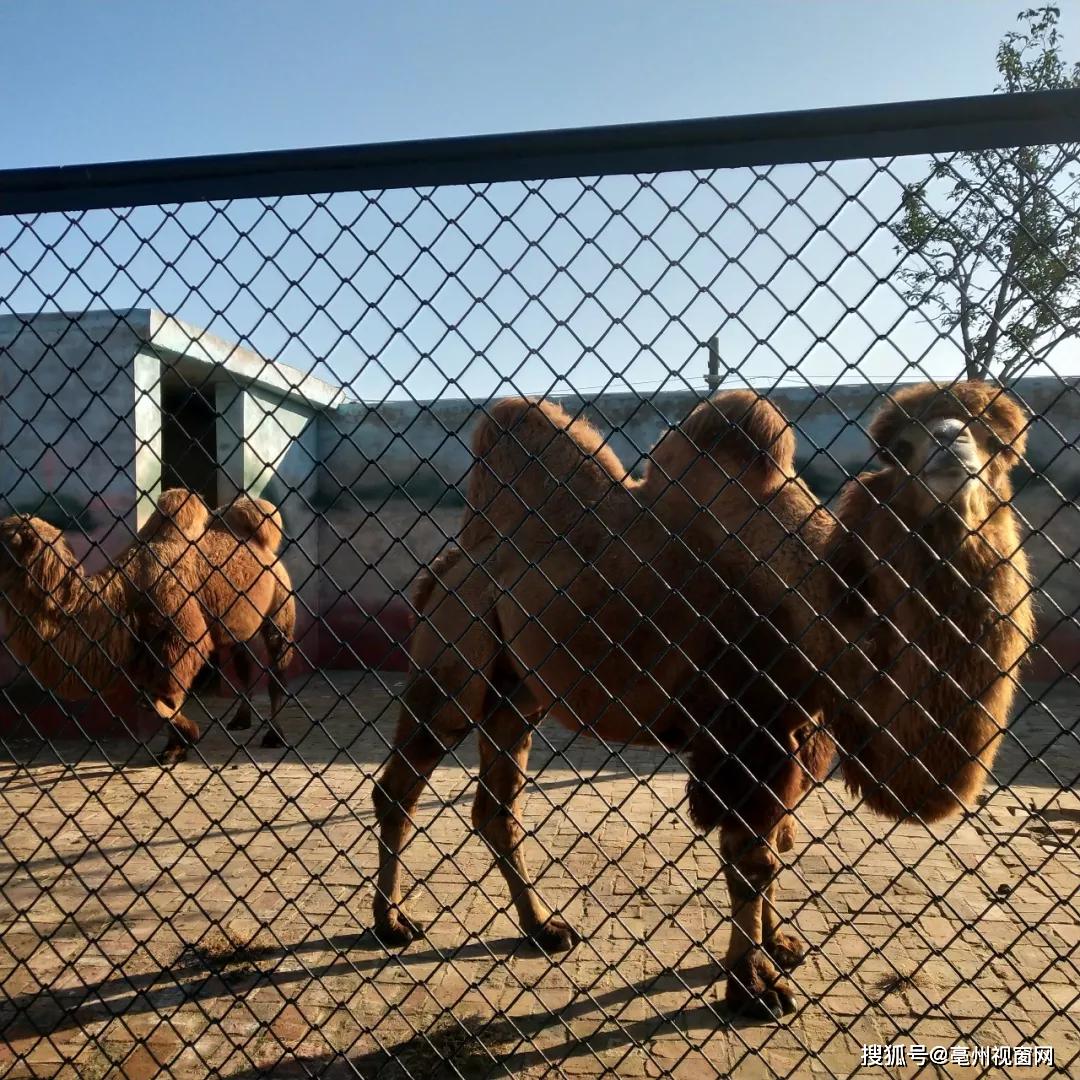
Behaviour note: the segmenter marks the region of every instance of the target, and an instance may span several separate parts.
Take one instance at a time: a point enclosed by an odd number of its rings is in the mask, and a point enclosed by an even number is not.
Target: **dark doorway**
[[[217,501],[217,449],[216,426],[217,416],[213,403],[213,390],[194,390],[186,386],[166,386],[162,390],[162,488],[183,487],[197,493],[212,507]]]

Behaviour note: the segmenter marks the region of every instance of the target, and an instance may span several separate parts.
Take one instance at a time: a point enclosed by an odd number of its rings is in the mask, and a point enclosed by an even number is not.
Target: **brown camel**
[[[383,856],[375,907],[377,930],[390,940],[409,941],[418,930],[401,909],[399,856],[421,788],[445,750],[475,726],[480,730],[481,774],[473,820],[499,859],[525,932],[550,952],[572,946],[575,932],[541,902],[525,868],[516,813],[533,725],[544,714],[610,741],[658,742],[687,755],[690,815],[701,828],[719,827],[734,912],[726,999],[735,1008],[764,1017],[793,1008],[792,990],[775,969],[798,963],[803,946],[780,930],[772,898],[790,811],[829,759],[818,716],[841,745],[843,775],[869,805],[893,817],[938,818],[962,806],[982,786],[1015,694],[1015,672],[1032,638],[1032,612],[1007,475],[1024,446],[1025,416],[1001,391],[971,382],[946,389],[922,385],[899,392],[874,421],[870,432],[886,456],[885,468],[851,483],[834,520],[792,475],[794,444],[781,413],[755,394],[719,395],[658,444],[646,481],[633,485],[592,428],[548,402],[503,401],[479,429],[462,553],[438,559],[416,598],[424,616],[410,650],[418,672],[406,693],[395,749],[375,789]]]
[[[521,833],[512,809],[523,785],[532,726],[543,710],[503,647],[496,604],[501,591],[483,566],[474,570],[473,554],[450,548],[421,579],[414,605],[423,616],[410,645],[417,676],[407,691],[395,751],[376,789],[376,807],[382,825],[383,847],[375,909],[378,932],[388,941],[407,942],[419,931],[401,908],[399,853],[411,830],[410,813],[447,743],[453,744],[481,719],[481,781],[474,809],[474,823],[496,850],[526,933],[548,952],[569,948],[577,938],[572,929],[547,909],[530,885],[519,848]],[[530,448],[540,450],[531,475],[518,477],[522,488],[543,486],[548,473],[569,479],[553,491],[560,504],[544,503],[544,521],[560,517],[568,523],[567,540],[596,532],[596,517],[582,522],[582,501],[599,503],[616,536],[630,518],[648,546],[663,548],[677,575],[699,566],[704,554],[717,548],[718,513],[755,539],[759,558],[790,563],[791,579],[822,577],[818,559],[805,545],[800,529],[826,543],[834,524],[802,484],[793,479],[794,441],[783,415],[755,395],[731,394],[703,406],[659,443],[643,481],[632,481],[595,430],[548,403],[537,403]],[[799,764],[793,771],[788,802],[794,805],[810,779],[823,777],[831,757],[831,742],[809,715],[800,714],[785,745]],[[530,515],[511,489],[496,483],[494,492],[474,493],[474,505],[483,509],[466,521],[462,542],[483,553],[494,540],[487,522],[505,514],[515,520],[499,525],[508,536]],[[661,724],[635,724],[631,740],[689,750],[686,724],[667,718]],[[584,728],[622,741],[630,714],[611,716],[620,696],[596,687],[602,699]],[[649,677],[644,688],[628,682],[623,698],[634,701],[637,717],[666,711],[674,696]],[[478,433],[480,459],[473,485],[487,483],[487,462],[499,434],[487,428]],[[655,598],[643,609],[610,613],[627,628],[647,623]],[[792,495],[786,522],[760,508],[783,491]],[[706,769],[717,756],[716,741],[707,736],[693,747]],[[789,815],[779,823],[774,840],[782,850],[792,846],[792,821]],[[496,408],[495,423],[520,406],[531,416],[533,405],[510,402]],[[742,558],[740,580],[757,569],[758,557]],[[784,936],[773,933],[773,955],[787,956]],[[745,626],[756,621],[745,608],[731,617]],[[691,681],[678,651],[667,659]],[[657,530],[657,512],[680,525]],[[676,646],[685,635],[702,645],[701,633],[675,632]],[[703,621],[691,612],[682,613],[688,629]],[[653,590],[678,602],[679,588]],[[701,803],[706,787],[697,783],[694,800]],[[696,555],[679,538],[692,539]],[[600,535],[597,549],[612,537]]]
[[[286,696],[286,672],[295,655],[296,604],[289,573],[278,555],[283,539],[283,521],[279,510],[266,500],[244,496],[215,511],[197,544],[202,584],[198,594],[209,625],[213,645],[206,668],[222,682],[221,667],[226,657],[232,657],[240,700],[237,716],[228,726],[229,730],[247,730],[253,725],[249,692],[254,674],[250,642],[258,635],[266,648],[270,709],[267,730],[260,743],[266,749],[286,746],[277,718]]]
[[[109,568],[88,577],[78,565],[59,528],[25,514],[0,520],[0,611],[6,620],[8,648],[37,679],[65,699],[111,694],[134,685],[144,703],[171,726],[162,763],[180,762],[199,733],[198,725],[181,712],[192,682],[214,650],[262,633],[269,643],[277,677],[271,686],[271,697],[290,657],[293,611],[288,580],[275,555],[281,539],[280,518],[272,504],[243,497],[224,509],[215,523],[200,498],[179,488],[166,491],[133,545]]]

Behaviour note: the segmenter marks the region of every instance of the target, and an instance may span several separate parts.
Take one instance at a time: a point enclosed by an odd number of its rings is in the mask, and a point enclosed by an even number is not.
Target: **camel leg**
[[[829,772],[835,751],[831,737],[824,733],[822,715],[817,713],[809,723],[798,726],[792,734],[789,752],[793,765],[784,784],[786,810],[770,837],[770,844],[776,853],[786,853],[793,849],[798,833],[797,812],[816,782],[822,782]],[[766,952],[782,969],[790,971],[805,959],[806,946],[797,935],[782,931],[775,901],[778,888],[778,877],[774,877],[766,892],[763,907],[763,942]]]
[[[789,972],[805,959],[806,947],[797,936],[780,929],[781,921],[775,902],[778,891],[779,875],[775,874],[770,882],[763,896],[762,909],[762,937],[764,950],[781,969]],[[770,845],[776,852],[786,852],[793,846],[795,825],[793,816],[789,813],[774,831],[770,839]]]
[[[265,748],[283,748],[288,746],[277,719],[287,697],[287,688],[285,672],[292,654],[292,645],[290,640],[285,638],[271,622],[263,626],[263,636],[267,646],[269,658],[269,686],[270,714],[268,720],[268,728],[260,744]]]
[[[741,1015],[761,1019],[774,1019],[794,1010],[794,991],[782,978],[763,948],[766,897],[780,867],[780,860],[768,843],[757,836],[743,825],[728,822],[723,825],[721,848],[732,907],[732,933],[726,960],[727,980],[725,1000],[730,1008]]]
[[[158,665],[164,687],[159,685],[146,691],[153,711],[170,725],[166,746],[161,757],[162,766],[170,766],[185,759],[189,746],[199,739],[199,724],[182,714],[181,709],[197,677],[211,655],[212,645],[206,625],[195,600],[190,596],[175,611],[158,633],[150,638],[150,647]]]
[[[166,746],[161,756],[161,765],[171,766],[185,759],[189,746],[198,740],[200,733],[198,724],[181,713],[181,702],[170,696],[153,696],[152,701],[152,708],[157,715],[168,722],[170,726]]]
[[[252,690],[252,662],[246,643],[241,642],[232,650],[232,654],[237,681],[237,687],[239,699],[237,715],[227,726],[227,730],[232,731],[249,730],[252,725],[252,713],[250,697]]]
[[[375,783],[373,801],[380,832],[379,867],[373,910],[376,934],[384,943],[398,945],[408,944],[422,934],[422,926],[410,918],[402,908],[401,853],[414,829],[412,817],[424,787],[447,750],[460,739],[460,733],[452,733],[446,745],[436,734],[434,722],[446,698],[432,677],[425,672],[419,672],[405,692],[391,755]]]
[[[567,951],[580,941],[577,932],[562,919],[554,915],[541,898],[531,879],[523,854],[524,833],[519,819],[520,797],[526,782],[526,769],[532,739],[529,721],[511,702],[501,701],[485,719],[479,731],[480,766],[478,787],[472,813],[474,827],[487,843],[506,882],[526,939],[548,953]]]
[[[191,692],[201,695],[210,696],[220,696],[222,692],[222,682],[221,669],[224,657],[221,647],[215,647],[208,656],[207,661],[192,684]]]

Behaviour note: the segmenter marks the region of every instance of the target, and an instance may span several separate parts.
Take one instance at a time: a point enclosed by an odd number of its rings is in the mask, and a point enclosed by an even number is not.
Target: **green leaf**
[[[908,304],[926,309],[926,316],[948,333],[962,325],[980,362],[990,372],[996,365],[1006,369],[1076,330],[1072,324],[1080,317],[1080,186],[1076,182],[1078,145],[967,152],[932,160],[923,181],[905,185],[892,229],[900,254],[909,257],[899,271]],[[1068,62],[1063,58],[1059,7],[1046,5],[1020,11],[1017,28],[1004,33],[995,55],[1001,92],[1021,92],[1080,86],[1080,61]]]

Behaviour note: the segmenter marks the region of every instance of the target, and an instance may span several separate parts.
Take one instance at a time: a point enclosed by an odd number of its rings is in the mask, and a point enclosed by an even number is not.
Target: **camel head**
[[[30,585],[46,595],[52,595],[70,572],[77,569],[77,562],[60,529],[39,518],[24,514],[18,514],[0,520],[0,601],[5,600],[10,603]]]
[[[965,517],[980,509],[989,510],[1013,497],[1009,474],[1019,462],[1026,446],[1028,418],[1020,406],[1001,389],[977,380],[946,385],[922,384],[897,389],[870,424],[869,433],[884,463],[892,495],[888,501],[896,509],[925,515],[944,505],[950,505]]]

